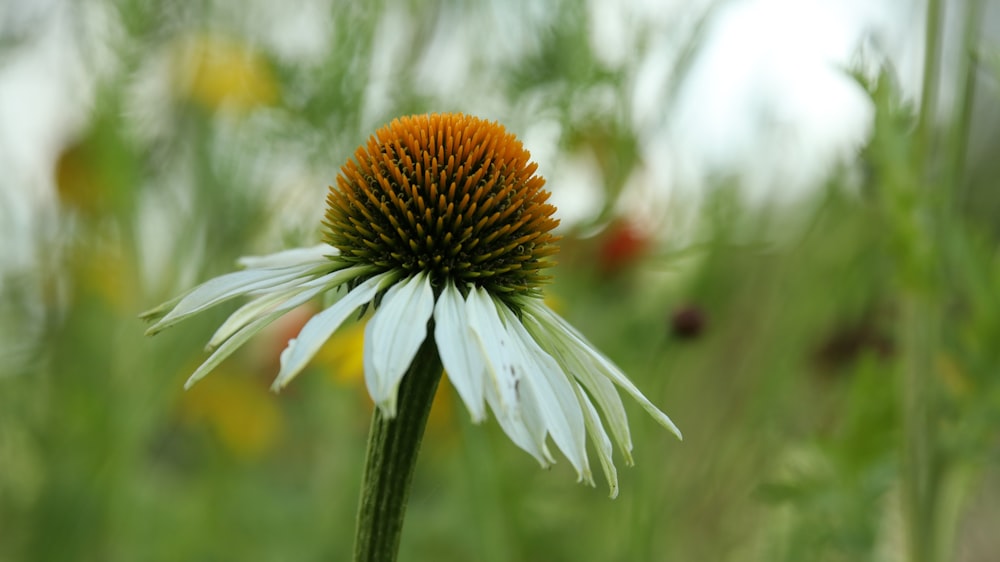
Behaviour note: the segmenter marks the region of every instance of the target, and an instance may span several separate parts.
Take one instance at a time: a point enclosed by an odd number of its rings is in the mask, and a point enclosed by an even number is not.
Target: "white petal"
[[[612,455],[613,451],[612,444],[604,428],[596,409],[580,386],[575,383],[574,388],[583,410],[587,431],[596,450],[609,486],[609,496],[614,499],[618,494],[618,487],[617,470],[613,463]]]
[[[524,315],[526,326],[534,336],[560,363],[565,371],[572,374],[575,379],[581,383],[600,408],[609,424],[612,434],[622,450],[626,463],[631,465],[633,461],[631,456],[632,444],[626,411],[615,386],[592,361],[583,361],[576,345],[568,334],[559,337],[563,330],[558,326],[544,323],[529,310]]]
[[[548,447],[546,439],[548,435],[548,429],[542,409],[543,407],[536,392],[529,387],[522,391],[519,391],[517,407],[510,415],[513,423],[523,426],[531,440],[535,450],[539,451],[544,461],[543,466],[547,467],[555,463],[555,459]],[[525,371],[521,370],[519,365],[519,372],[524,373]]]
[[[246,268],[265,268],[284,267],[309,263],[323,262],[329,256],[339,255],[339,251],[334,247],[327,244],[319,244],[314,246],[305,248],[296,248],[262,256],[247,256],[239,258],[238,264]]]
[[[595,361],[599,363],[605,375],[632,397],[655,421],[675,434],[679,439],[683,439],[682,433],[670,418],[645,397],[642,393],[626,376],[621,370],[608,359],[585,342],[581,342],[580,348],[582,352],[589,353]]]
[[[273,313],[262,317],[258,318],[238,331],[215,350],[204,363],[200,365],[184,384],[184,388],[187,389],[204,377],[250,338],[276,319],[280,314]]]
[[[371,396],[387,418],[395,417],[398,386],[427,334],[427,324],[434,310],[434,293],[427,275],[422,272],[409,279],[398,282],[386,292],[380,305],[366,327],[364,357],[366,383]]]
[[[231,314],[215,332],[207,345],[207,349],[214,349],[240,329],[271,311],[280,303],[288,299],[290,295],[286,292],[271,294],[249,301]]]
[[[520,320],[507,306],[498,306],[499,311],[524,359],[525,374],[521,382],[521,396],[527,392],[534,394],[545,426],[556,444],[567,457],[577,471],[580,480],[593,484],[586,452],[586,432],[583,415],[572,384],[556,361],[540,347],[521,324]]]
[[[536,458],[543,467],[548,467],[553,461],[544,443],[544,427],[541,438],[537,437],[538,417],[533,403],[527,407],[520,403],[518,396],[519,381],[515,353],[510,337],[498,315],[495,303],[484,290],[472,288],[466,301],[466,311],[476,344],[485,363],[485,380],[484,391],[487,402],[502,428],[515,444]]]
[[[286,312],[307,302],[322,293],[341,286],[367,270],[363,268],[348,268],[333,272],[305,282],[299,279],[290,284],[284,283],[288,286],[279,292],[277,287],[271,288],[262,296],[237,309],[217,330],[207,346],[213,349],[235,332],[258,317],[279,309]]]
[[[493,385],[485,385],[485,396],[487,403],[495,415],[498,423],[510,439],[520,448],[533,456],[544,469],[552,464],[551,456],[544,448],[540,448],[517,410],[507,410],[501,406],[497,392]]]
[[[469,293],[466,302],[468,321],[481,356],[486,360],[486,384],[494,389],[498,404],[504,411],[517,409],[518,372],[514,365],[516,358],[510,337],[499,316],[495,304],[486,291],[480,288],[472,288]]]
[[[607,358],[595,348],[567,322],[554,312],[543,305],[530,305],[532,312],[546,317],[564,330],[553,330],[553,335],[560,338],[568,346],[576,349],[575,353],[584,354],[599,367],[601,372],[626,392],[641,405],[644,410],[659,423],[674,433],[678,438],[682,439],[681,432],[668,416],[651,403],[625,375]]]
[[[188,388],[207,374],[250,338],[282,315],[314,298],[326,289],[325,287],[313,287],[306,290],[298,290],[276,295],[274,300],[277,304],[269,311],[259,315],[251,321],[242,326],[218,345],[218,347],[206,361],[191,375],[185,384],[185,388]],[[285,357],[284,351],[281,358]]]
[[[283,283],[300,279],[304,282],[312,278],[317,272],[317,264],[307,264],[284,268],[268,269],[255,269],[229,273],[206,281],[178,299],[171,310],[146,331],[146,335],[152,335],[186,318],[232,298],[260,290],[274,287]],[[163,311],[165,304],[143,314],[143,318],[153,318]]]
[[[312,317],[302,328],[296,338],[292,339],[281,355],[281,367],[279,373],[272,386],[272,390],[278,390],[286,386],[308,363],[339,326],[358,308],[373,299],[381,285],[392,274],[386,273],[371,278],[360,284],[331,306]]]
[[[453,283],[449,281],[439,296],[434,310],[435,326],[435,339],[440,358],[452,384],[468,408],[475,424],[485,419],[484,391],[485,363],[469,323],[465,300]]]

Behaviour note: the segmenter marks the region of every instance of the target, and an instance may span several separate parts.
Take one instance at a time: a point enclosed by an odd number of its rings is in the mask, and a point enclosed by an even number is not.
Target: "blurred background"
[[[394,116],[456,110],[499,121],[525,141],[560,210],[562,247],[548,301],[609,355],[685,432],[680,443],[629,402],[637,466],[620,468],[621,496],[577,484],[566,460],[547,471],[510,443],[493,421],[475,427],[447,384],[438,394],[416,473],[399,560],[991,561],[1000,549],[1000,242],[1000,5],[983,1],[686,0],[512,0],[286,1],[6,0],[0,11],[0,560],[348,560],[371,407],[361,376],[361,325],[344,327],[286,392],[269,393],[280,351],[319,303],[285,317],[187,393],[181,383],[204,358],[203,345],[236,302],[147,339],[137,315],[198,282],[233,269],[237,257],[316,243],[326,190],[355,148]]]

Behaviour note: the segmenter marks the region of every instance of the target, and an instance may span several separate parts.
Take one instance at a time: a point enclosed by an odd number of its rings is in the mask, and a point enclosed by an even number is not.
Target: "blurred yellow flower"
[[[211,378],[205,383],[180,394],[179,405],[180,418],[188,425],[206,425],[225,447],[238,457],[246,459],[257,458],[270,449],[283,429],[284,420],[275,395],[258,378],[236,371],[230,364],[220,365],[221,376]]]
[[[57,158],[54,172],[57,194],[62,204],[91,216],[96,216],[105,210],[107,202],[107,186],[100,174],[95,159],[94,148],[91,144],[75,143],[64,148]]]
[[[337,331],[320,350],[316,357],[316,364],[324,367],[330,379],[336,383],[344,385],[356,385],[364,382],[364,369],[363,356],[365,324],[361,322],[356,322]]]
[[[364,385],[364,365],[363,358],[365,322],[356,322],[338,330],[317,353],[314,364],[326,370],[330,380],[339,385],[350,386],[367,395]],[[438,386],[428,421],[428,430],[440,435],[450,435],[454,433],[454,410],[450,387],[446,372]]]
[[[427,431],[432,432],[436,437],[437,444],[451,444],[451,440],[444,441],[441,437],[456,437],[455,412],[453,394],[446,371],[440,381],[437,389],[427,423]]]
[[[364,340],[367,318],[343,326],[330,337],[317,353],[313,363],[314,367],[324,371],[329,381],[339,386],[350,388],[358,393],[360,398],[370,409],[373,405],[369,399],[364,380]],[[276,365],[281,351],[311,317],[317,313],[316,304],[309,304],[292,311],[263,332],[266,343],[261,348],[266,356],[257,358],[265,372]],[[441,435],[454,435],[454,404],[446,372],[438,387],[428,422],[429,430]]]
[[[86,295],[97,295],[114,310],[130,317],[134,312],[138,302],[137,284],[134,280],[134,265],[124,254],[122,248],[110,243],[97,243],[93,247],[80,249],[82,259],[76,260],[76,275]]]
[[[264,56],[249,47],[234,40],[210,36],[196,36],[180,40],[173,51],[173,75],[179,94],[212,111],[227,107],[245,111],[258,106],[274,104],[279,98],[278,86],[270,66]]]

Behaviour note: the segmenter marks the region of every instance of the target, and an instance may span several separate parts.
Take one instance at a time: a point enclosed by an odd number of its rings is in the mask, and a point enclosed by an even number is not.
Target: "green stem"
[[[932,423],[932,368],[936,346],[936,313],[932,304],[923,294],[911,294],[905,300],[901,318],[905,353],[903,368],[903,420],[904,434],[902,479],[907,528],[909,560],[913,562],[930,562],[938,560],[937,530],[934,517],[938,480],[935,449],[935,428]]]
[[[951,144],[952,151],[949,177],[951,189],[947,210],[956,211],[961,203],[964,191],[965,167],[975,102],[976,80],[979,62],[978,48],[983,22],[984,1],[980,0],[971,0],[966,6],[966,15],[962,34],[963,40],[963,52],[959,61],[961,71],[960,76],[964,76],[964,83],[957,98],[957,107],[955,113],[957,121],[953,129]]]
[[[920,108],[916,136],[916,161],[925,167],[919,169],[927,170],[931,161],[932,138],[935,108],[937,101],[940,60],[940,41],[942,17],[941,0],[928,0],[926,15],[924,65]]]
[[[354,555],[355,562],[391,562],[396,560],[410,486],[423,433],[437,387],[443,371],[442,365],[432,337],[427,337],[402,380],[398,392],[396,418],[386,418],[377,407],[372,418],[357,521]]]
[[[947,200],[947,195],[933,190],[937,186],[948,189],[941,181],[934,166],[933,140],[935,125],[935,113],[939,83],[941,33],[943,13],[941,0],[928,0],[926,11],[924,70],[919,118],[916,133],[913,169],[918,171],[919,183],[911,187],[924,202],[917,207],[917,216],[912,219],[930,226],[920,236],[927,237],[916,245],[921,249],[915,257],[917,277],[912,280],[917,285],[908,287],[902,303],[900,333],[903,346],[903,371],[901,393],[903,434],[901,479],[909,561],[914,562],[934,562],[939,559],[935,506],[938,496],[939,464],[936,429],[934,422],[935,400],[933,365],[939,342],[939,312],[934,294],[939,285],[936,266],[941,239],[942,215],[937,205]]]

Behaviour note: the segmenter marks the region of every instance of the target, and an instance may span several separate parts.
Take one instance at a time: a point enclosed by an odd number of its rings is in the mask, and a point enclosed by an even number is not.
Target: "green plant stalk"
[[[961,488],[951,483],[959,468],[941,446],[937,417],[940,399],[934,374],[935,355],[941,344],[942,303],[948,289],[946,271],[953,266],[947,232],[956,227],[963,188],[965,163],[971,126],[976,80],[976,55],[982,22],[983,1],[975,0],[966,3],[962,32],[963,48],[960,70],[963,81],[958,95],[945,158],[937,158],[934,144],[937,91],[940,75],[940,48],[943,12],[941,0],[928,0],[923,85],[912,168],[922,175],[917,188],[926,228],[918,229],[926,239],[919,246],[930,251],[917,257],[919,275],[904,297],[900,330],[904,356],[902,384],[903,425],[902,476],[908,557],[912,562],[934,562],[950,559],[954,546],[955,531],[960,513]]]
[[[979,62],[978,46],[984,19],[983,16],[984,4],[983,0],[972,0],[966,4],[966,15],[962,32],[963,42],[963,51],[958,64],[964,81],[960,95],[956,97],[958,106],[955,108],[956,124],[953,128],[950,145],[951,149],[951,158],[948,177],[952,187],[947,211],[956,211],[963,201],[965,177],[965,166],[975,101],[976,80]]]
[[[904,439],[902,472],[908,558],[912,562],[933,562],[938,560],[937,527],[935,523],[935,505],[937,497],[936,442],[931,410],[932,398],[932,373],[934,352],[937,348],[936,310],[926,295],[917,293],[906,296],[901,316],[904,349],[902,386]]]
[[[924,64],[919,118],[916,134],[916,162],[922,166],[917,170],[929,170],[932,159],[932,136],[935,124],[934,115],[937,101],[940,61],[940,43],[942,16],[941,0],[928,0],[926,16]]]
[[[942,222],[941,203],[949,200],[948,193],[934,191],[935,187],[946,191],[949,187],[946,182],[935,181],[936,170],[933,146],[940,63],[940,44],[943,12],[940,0],[928,0],[926,13],[925,46],[922,91],[912,164],[919,180],[908,188],[917,191],[918,203],[910,220],[924,223],[926,228],[915,228],[910,233],[923,239],[913,241],[917,250],[911,257],[914,261],[916,276],[905,289],[902,301],[899,330],[903,349],[901,387],[902,418],[901,477],[907,556],[909,562],[935,562],[939,559],[935,508],[938,480],[936,427],[933,422],[934,398],[933,365],[939,342],[939,312],[934,294],[938,288],[936,264],[939,257]]]
[[[433,338],[429,336],[421,346],[403,378],[398,391],[396,416],[389,420],[376,407],[371,424],[357,520],[354,554],[354,562],[391,562],[396,560],[410,487],[423,434],[443,368]],[[427,334],[434,333],[431,325]]]
[[[966,161],[972,124],[979,60],[979,46],[983,23],[984,0],[969,0],[964,7],[966,11],[961,32],[963,47],[959,62],[959,76],[965,77],[956,98],[956,106],[953,113],[955,121],[951,128],[949,139],[949,158],[945,177],[947,192],[943,193],[940,214],[939,233],[950,232],[961,227],[961,213],[964,202]],[[934,546],[938,560],[949,560],[954,552],[958,527],[975,473],[974,467],[940,451],[936,456],[934,512],[936,533]],[[964,256],[956,254],[954,243],[939,234],[938,246],[945,252],[942,258],[943,267],[950,271],[965,267],[960,262]]]

